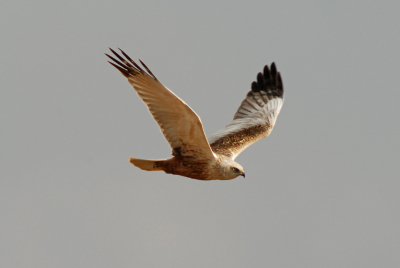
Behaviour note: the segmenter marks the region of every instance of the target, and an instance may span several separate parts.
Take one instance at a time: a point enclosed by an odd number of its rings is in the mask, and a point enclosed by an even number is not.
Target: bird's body
[[[265,65],[264,74],[258,73],[257,82],[253,82],[252,89],[248,94],[237,111],[232,122],[212,136],[207,141],[199,116],[182,100],[161,84],[144,63],[140,61],[147,73],[140,67],[126,54],[121,50],[126,59],[110,49],[119,60],[108,55],[115,63],[109,62],[125,76],[144,102],[160,127],[161,131],[171,147],[173,157],[165,160],[149,160],[130,158],[131,163],[142,170],[153,171],[163,171],[169,174],[179,175],[200,180],[228,180],[244,175],[243,167],[234,160],[241,152],[253,143],[269,135],[272,130],[283,103],[283,87],[280,73],[276,71],[275,63],[271,63],[271,70]]]
[[[218,160],[213,159],[209,160],[198,160],[194,157],[178,155],[164,161],[159,161],[155,163],[155,167],[161,167],[167,174],[171,174],[178,175],[200,180],[211,180],[223,177],[219,175],[218,165],[219,167]]]
[[[186,156],[178,155],[165,160],[146,160],[133,158],[129,158],[131,163],[143,170],[150,171],[163,171],[168,174],[178,175],[200,180],[227,180],[235,178],[240,175],[244,176],[244,171],[239,174],[231,173],[231,168],[236,164],[236,167],[239,171],[243,169],[238,163],[227,164],[233,161],[227,156],[215,154],[215,158],[209,159],[200,159],[193,156]],[[226,170],[228,166],[230,170]]]

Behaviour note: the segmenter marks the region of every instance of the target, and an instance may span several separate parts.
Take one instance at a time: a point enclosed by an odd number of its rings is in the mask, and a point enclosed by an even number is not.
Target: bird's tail
[[[142,159],[130,158],[130,163],[139,168],[143,170],[150,171],[163,171],[163,164],[167,161],[165,160],[148,160]]]

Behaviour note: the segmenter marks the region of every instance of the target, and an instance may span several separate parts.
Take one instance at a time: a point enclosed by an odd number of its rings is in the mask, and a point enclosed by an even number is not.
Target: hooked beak
[[[242,173],[241,176],[243,176],[245,179],[245,173]]]

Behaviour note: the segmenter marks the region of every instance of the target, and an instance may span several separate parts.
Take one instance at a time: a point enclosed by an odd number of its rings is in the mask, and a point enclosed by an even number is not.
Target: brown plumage
[[[214,152],[218,154],[222,154],[229,157],[233,157],[234,154],[245,149],[246,145],[251,144],[269,135],[272,130],[272,126],[268,124],[258,125],[243,129],[237,132],[229,134],[220,138],[212,143],[211,147]]]
[[[250,91],[238,109],[232,122],[224,128],[213,135],[207,140],[199,116],[182,100],[160,83],[147,66],[140,59],[145,71],[120,49],[124,58],[110,48],[116,58],[106,54],[113,62],[109,62],[125,76],[143,101],[158,124],[161,131],[171,147],[173,157],[165,160],[149,160],[130,158],[131,163],[142,170],[153,171],[163,171],[169,174],[179,175],[200,180],[226,180],[233,179],[240,175],[244,177],[243,167],[234,160],[242,151],[256,141],[269,135],[273,128],[283,103],[283,86],[280,73],[276,71],[276,66],[272,62],[271,67],[265,66],[264,72],[257,75],[257,82],[253,82]]]

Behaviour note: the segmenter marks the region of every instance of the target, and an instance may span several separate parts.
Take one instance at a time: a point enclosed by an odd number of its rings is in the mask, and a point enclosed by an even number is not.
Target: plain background
[[[17,1],[3,1],[0,11],[1,48],[0,53],[1,94],[0,101],[0,267],[342,267],[400,267],[400,205],[399,138],[400,4],[398,0],[288,1],[82,1]],[[146,108],[123,76],[106,62],[107,47],[121,48],[133,58],[143,60],[160,81],[189,104],[201,116],[207,136],[225,126],[230,120],[263,66],[275,61],[284,81],[285,103],[272,134],[249,148],[236,159],[246,170],[246,179],[204,182],[157,172],[144,172],[129,164],[128,157],[167,158],[172,152]]]

